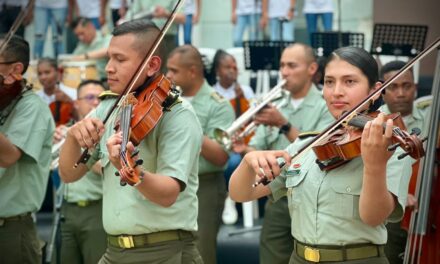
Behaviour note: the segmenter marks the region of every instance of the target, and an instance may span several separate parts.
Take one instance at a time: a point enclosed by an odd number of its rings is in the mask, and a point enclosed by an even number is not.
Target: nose
[[[343,95],[344,91],[342,86],[340,82],[336,82],[334,86],[333,93],[334,96],[339,96]]]
[[[105,70],[107,74],[114,73],[114,68],[111,63],[111,61],[110,59],[106,65]]]
[[[171,72],[169,71],[167,71],[166,76],[166,77],[172,81],[173,81],[173,77]]]

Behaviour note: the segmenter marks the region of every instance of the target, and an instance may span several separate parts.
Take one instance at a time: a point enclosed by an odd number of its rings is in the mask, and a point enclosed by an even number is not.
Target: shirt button
[[[351,188],[348,186],[346,189],[346,190],[349,194],[351,192]]]

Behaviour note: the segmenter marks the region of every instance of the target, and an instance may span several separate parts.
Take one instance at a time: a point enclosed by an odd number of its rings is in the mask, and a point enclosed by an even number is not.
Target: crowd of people
[[[230,135],[230,146],[217,139],[217,131],[225,131],[258,100],[252,88],[239,82],[236,57],[218,49],[209,70],[197,47],[191,45],[191,26],[200,20],[201,1],[188,1],[158,48],[144,64],[144,59],[173,8],[173,1],[65,1],[37,0],[33,12],[48,19],[35,33],[36,71],[41,89],[35,93],[24,77],[31,59],[29,43],[18,33],[9,40],[0,37],[0,100],[0,263],[41,263],[43,253],[34,218],[43,202],[50,175],[59,175],[62,181],[57,188],[61,200],[60,249],[63,263],[217,263],[217,237],[222,221],[234,224],[238,215],[224,217],[224,205],[256,200],[268,195],[259,245],[260,263],[299,263],[322,262],[353,263],[399,263],[405,250],[406,232],[399,223],[406,211],[417,206],[417,199],[407,192],[415,160],[410,157],[398,158],[403,149],[388,150],[396,125],[387,115],[400,112],[406,130],[420,129],[422,137],[427,135],[431,99],[415,102],[417,86],[411,69],[386,88],[380,98],[384,103],[378,110],[372,102],[363,104],[360,112],[367,114],[380,111],[359,128],[361,153],[343,162],[334,157],[320,161],[315,150],[303,150],[325,129],[375,91],[406,64],[401,61],[392,61],[379,68],[375,59],[362,48],[343,47],[333,51],[321,68],[312,46],[298,42],[284,48],[279,63],[280,78],[284,83],[278,95],[253,116],[254,133],[246,136]],[[234,46],[242,46],[243,32],[248,28],[250,41],[260,39],[261,28],[269,24],[271,40],[294,40],[294,18],[297,13],[294,0],[233,1]],[[42,57],[42,45],[49,23],[55,31],[53,42],[56,54],[63,54],[66,48],[56,35],[63,33],[59,21],[68,21],[79,41],[68,61],[92,61],[97,73],[92,79],[83,71],[72,85],[66,77],[66,70],[56,58]],[[304,10],[311,34],[315,31],[317,17],[322,16],[326,30],[331,30],[332,6],[325,0],[306,1]],[[103,35],[99,29],[104,23],[107,3],[111,9],[114,27],[111,35]],[[185,45],[178,46],[176,40],[179,23],[184,25]],[[5,2],[0,13],[22,8],[23,4]],[[129,86],[134,97],[121,97]],[[84,150],[90,151],[87,158],[79,160]],[[9,30],[3,20],[7,18],[1,15],[2,29]],[[299,151],[304,155],[292,160]],[[354,136],[346,131],[347,140]],[[140,65],[144,66],[133,79]],[[55,153],[53,146],[62,146]]]

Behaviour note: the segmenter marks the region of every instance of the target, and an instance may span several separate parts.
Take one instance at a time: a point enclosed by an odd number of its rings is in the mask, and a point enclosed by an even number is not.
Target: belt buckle
[[[320,254],[318,249],[316,249],[309,247],[305,246],[304,255],[305,260],[313,262],[317,262],[316,263],[320,261]]]
[[[119,236],[118,239],[118,243],[121,248],[127,249],[132,248],[134,247],[134,243],[133,238],[132,236]]]
[[[89,202],[85,200],[81,200],[77,202],[77,205],[80,207],[85,207],[89,205]]]

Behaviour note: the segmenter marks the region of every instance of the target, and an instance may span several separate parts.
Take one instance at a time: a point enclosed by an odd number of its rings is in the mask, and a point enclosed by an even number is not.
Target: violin
[[[307,151],[318,145],[321,141],[329,138],[331,134],[335,132],[343,123],[348,121],[354,114],[360,113],[367,103],[371,103],[374,99],[379,97],[382,92],[393,82],[399,78],[417,62],[440,46],[440,37],[437,40],[430,44],[427,48],[412,59],[393,76],[391,78],[384,82],[382,86],[368,95],[365,99],[360,102],[349,111],[346,112],[333,123],[330,125],[308,143],[290,157],[291,161],[297,160],[307,153]],[[413,142],[407,141],[409,142],[404,144],[399,142],[403,147],[407,153],[406,155],[412,155],[417,156],[423,153],[420,149],[416,149],[419,143],[415,141]],[[251,186],[255,187],[261,184],[268,184],[269,182],[268,177],[262,177]],[[286,163],[280,159],[278,163],[280,168],[284,167]],[[414,135],[406,135],[404,140],[410,139],[414,139]],[[390,150],[397,147],[395,145],[390,146]],[[326,158],[331,157],[329,154]],[[333,151],[337,153],[337,149]],[[324,160],[328,162],[328,159]]]
[[[153,122],[149,123],[149,116],[146,114],[151,114],[156,113],[159,120],[162,115],[160,107],[157,105],[162,105],[165,101],[165,105],[176,100],[178,92],[175,90],[173,84],[168,86],[174,88],[168,90],[167,95],[163,101],[160,101],[160,98],[158,94],[161,94],[162,89],[158,90],[157,94],[149,89],[142,90],[148,92],[144,93],[140,92],[139,96],[135,96],[138,101],[136,105],[140,102],[148,111],[143,111],[146,115],[135,115],[133,119],[138,120],[133,122],[138,124],[141,130],[135,130],[134,132],[126,131],[126,132],[134,135],[132,139],[134,144],[139,143],[156,124]],[[103,121],[104,125],[108,121],[113,112],[118,106],[122,99],[127,97],[133,89],[135,84],[143,74],[146,69],[149,62],[155,52],[158,48],[167,30],[169,29],[177,14],[177,10],[181,7],[183,2],[182,0],[178,0],[175,6],[162,29],[160,31],[149,50],[145,55],[142,62],[138,66],[137,70],[132,76],[128,84],[119,96],[107,114]],[[85,149],[80,157],[73,167],[77,168],[80,163],[86,163],[90,157],[87,149]],[[160,84],[159,87],[166,83],[170,83],[171,82],[162,75],[158,75],[156,79]],[[125,119],[130,120],[131,116],[130,110],[124,111],[130,114]],[[136,164],[131,164],[127,162],[128,167],[134,168]],[[151,99],[149,103],[141,103],[146,101],[147,98]],[[126,183],[127,177],[121,176]],[[126,123],[124,127],[129,127]],[[131,124],[131,121],[124,121],[127,122]],[[173,95],[170,94],[173,89]],[[153,81],[153,84],[157,83]],[[152,120],[156,119],[152,117]],[[155,96],[150,96],[152,94]]]
[[[123,135],[123,140],[121,146],[120,157],[121,169],[114,174],[121,177],[121,186],[128,184],[133,186],[140,182],[142,175],[138,174],[135,168],[144,162],[140,159],[133,159],[137,156],[138,151],[130,155],[126,147],[130,140],[136,147],[146,137],[157,124],[163,115],[163,111],[169,111],[170,107],[175,104],[178,98],[178,92],[169,79],[162,74],[158,75],[150,79],[144,86],[140,88],[134,93],[128,94],[122,103],[122,108],[119,121],[114,130],[121,130]]]
[[[367,122],[378,116],[379,112],[372,112],[367,115],[360,114],[350,119],[345,126],[331,133],[312,148],[317,157],[317,163],[322,170],[327,171],[336,168],[361,155],[361,142],[362,130]],[[386,120],[392,119],[394,124],[392,131],[392,145],[387,149],[392,152],[399,146],[406,152],[398,157],[400,159],[408,155],[417,160],[424,156],[423,141],[417,136],[421,133],[420,129],[416,129],[409,134],[405,129],[404,122],[399,113],[395,113],[385,116]]]
[[[62,125],[66,124],[73,119],[74,115],[73,116],[74,110],[73,103],[69,102],[68,102],[55,101],[51,103],[50,102],[49,107],[54,118],[54,119],[56,126]]]

